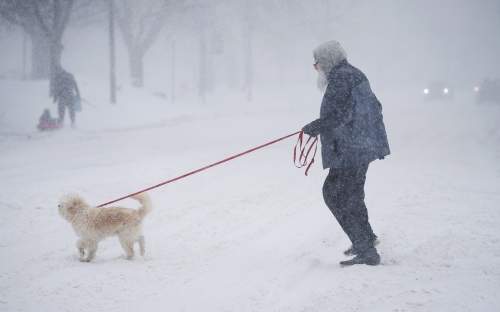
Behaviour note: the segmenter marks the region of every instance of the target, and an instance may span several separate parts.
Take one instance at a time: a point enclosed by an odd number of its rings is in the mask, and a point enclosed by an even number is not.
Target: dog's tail
[[[152,206],[150,198],[148,194],[146,193],[140,193],[130,197],[138,201],[141,205],[141,206],[138,210],[138,212],[141,218],[142,218],[152,210]]]

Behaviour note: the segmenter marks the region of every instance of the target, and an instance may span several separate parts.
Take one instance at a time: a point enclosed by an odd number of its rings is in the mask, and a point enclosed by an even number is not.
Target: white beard
[[[324,93],[325,92],[328,85],[328,80],[326,75],[325,74],[322,70],[318,70],[317,86],[320,91],[320,92]]]

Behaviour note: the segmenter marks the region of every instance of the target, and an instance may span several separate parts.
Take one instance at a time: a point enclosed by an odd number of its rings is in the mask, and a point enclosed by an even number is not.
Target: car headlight
[[[477,86],[474,87],[474,92],[479,92],[480,90],[481,89]]]
[[[423,90],[423,93],[427,95],[428,93],[429,95],[429,90],[430,89],[426,88]]]
[[[444,88],[443,91],[444,94],[448,94],[449,93],[449,89],[448,88]]]

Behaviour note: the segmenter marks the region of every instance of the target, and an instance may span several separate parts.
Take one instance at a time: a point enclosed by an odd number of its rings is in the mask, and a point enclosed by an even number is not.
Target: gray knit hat
[[[313,56],[316,64],[317,62],[319,67],[325,74],[328,74],[332,69],[334,67],[347,58],[346,52],[342,47],[338,41],[333,40],[324,43],[318,46],[313,52]]]

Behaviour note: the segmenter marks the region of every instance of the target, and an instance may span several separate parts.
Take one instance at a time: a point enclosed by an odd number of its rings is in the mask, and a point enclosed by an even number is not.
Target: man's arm
[[[324,96],[322,105],[325,111],[323,117],[317,119],[305,126],[303,128],[304,133],[313,136],[321,135],[327,129],[334,129],[342,126],[351,120],[352,112],[351,102],[349,100],[351,93],[351,84],[348,75],[340,73],[329,83]]]

